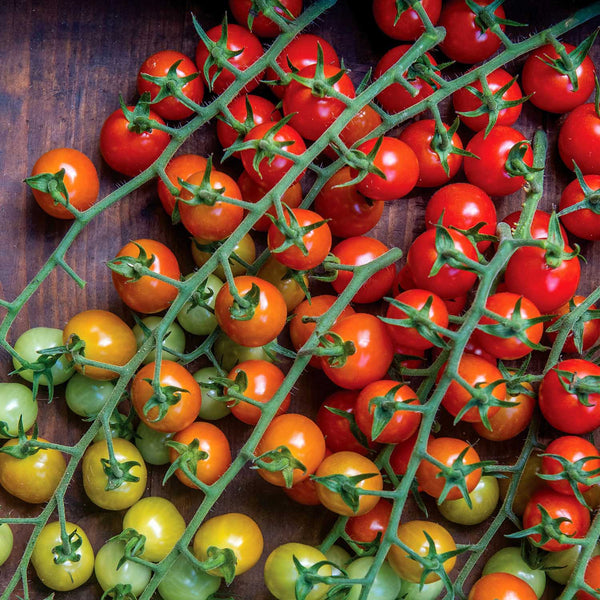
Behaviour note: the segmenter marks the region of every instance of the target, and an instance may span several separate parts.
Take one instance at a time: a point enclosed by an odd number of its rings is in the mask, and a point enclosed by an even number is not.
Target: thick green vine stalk
[[[68,466],[56,493],[38,516],[32,518],[2,517],[0,523],[32,524],[33,530],[19,566],[0,598],[8,600],[21,581],[25,600],[29,598],[27,572],[33,547],[41,529],[57,510],[64,534],[66,492],[84,453],[101,427],[110,432],[109,419],[135,373],[150,350],[156,348],[156,374],[160,368],[167,329],[181,309],[211,272],[221,263],[231,281],[228,259],[237,243],[268,208],[274,204],[279,218],[283,218],[281,195],[306,168],[313,172],[314,182],[301,205],[310,206],[323,185],[340,168],[356,159],[340,138],[341,132],[358,110],[368,104],[415,61],[444,38],[445,30],[432,26],[418,0],[410,0],[423,19],[426,30],[396,65],[375,82],[366,84],[353,101],[338,95],[348,107],[321,138],[315,141],[302,156],[286,155],[296,163],[276,187],[255,205],[242,204],[249,212],[235,233],[222,244],[205,264],[186,281],[170,281],[180,291],[159,325],[128,364],[117,370],[119,374],[114,390],[101,411],[77,444],[71,447],[54,444],[43,444],[69,454]],[[418,392],[422,407],[422,421],[417,442],[405,476],[398,482],[389,464],[389,448],[383,450],[376,461],[398,485],[380,494],[394,501],[390,524],[376,552],[374,562],[364,580],[360,600],[366,599],[369,589],[391,546],[395,544],[412,553],[397,537],[396,531],[420,461],[426,457],[426,443],[443,396],[452,380],[459,379],[457,368],[467,342],[484,312],[485,303],[508,260],[519,247],[538,244],[527,233],[535,210],[542,195],[548,141],[543,132],[537,131],[533,142],[534,164],[539,170],[527,180],[527,195],[520,222],[513,236],[507,228],[499,228],[500,241],[497,252],[488,263],[464,262],[480,278],[476,294],[456,333],[444,329],[436,332],[450,339],[450,346],[430,368],[405,373],[424,377]],[[153,165],[84,212],[69,208],[75,217],[74,223],[41,269],[13,301],[0,300],[7,313],[0,324],[0,344],[13,358],[22,359],[6,340],[9,330],[23,307],[55,268],[60,267],[82,287],[84,283],[68,264],[65,257],[74,240],[95,217],[145,183],[158,176],[174,191],[165,173],[167,163],[185,141],[219,113],[230,114],[226,105],[269,64],[282,74],[274,60],[292,38],[334,4],[337,0],[316,0],[293,22],[277,18],[283,31],[262,58],[246,71],[238,71],[233,85],[207,105],[196,105],[176,90],[174,95],[198,114],[181,128],[161,127],[171,135],[171,142]],[[159,565],[150,565],[155,575],[139,599],[150,600],[165,574],[181,553],[197,564],[188,548],[193,535],[224,491],[244,468],[255,459],[255,447],[286,396],[301,376],[324,335],[366,279],[381,268],[397,261],[402,255],[400,248],[393,249],[370,264],[355,268],[353,280],[328,312],[319,319],[314,333],[297,355],[281,387],[271,402],[263,406],[260,420],[224,475],[213,485],[201,487],[204,497],[177,545]],[[579,11],[569,18],[520,42],[513,42],[495,25],[491,26],[504,42],[504,50],[481,66],[451,80],[436,77],[437,90],[429,98],[397,114],[389,115],[377,108],[384,120],[373,135],[382,135],[428,108],[439,118],[438,104],[460,88],[483,78],[494,70],[549,42],[600,14],[600,2]],[[463,597],[467,580],[490,541],[507,519],[519,526],[511,507],[523,467],[536,444],[536,424],[535,420],[515,465],[497,466],[493,470],[513,474],[506,498],[500,510],[481,539],[464,549],[469,556],[453,582],[446,578],[446,597]],[[583,546],[581,557],[561,598],[570,599],[583,584],[583,571],[600,534],[600,518],[596,517]],[[568,315],[548,356],[543,372],[547,372],[557,361],[570,329],[590,305],[600,298],[600,287]],[[179,356],[184,365],[203,356],[214,362],[212,345],[216,337],[214,333],[192,352]],[[325,551],[342,536],[346,518],[340,518],[321,545]],[[326,166],[318,165],[317,158],[332,143],[339,149],[339,158]],[[254,273],[268,256],[264,253],[249,269]],[[439,368],[446,361],[448,366],[436,384]],[[357,582],[343,578],[330,578],[332,583]],[[107,366],[76,357],[80,363]],[[205,36],[199,24],[194,22],[198,33]]]

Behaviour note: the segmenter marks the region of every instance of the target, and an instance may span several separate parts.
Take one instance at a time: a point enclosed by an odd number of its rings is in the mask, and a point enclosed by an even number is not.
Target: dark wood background
[[[172,48],[193,57],[197,41],[190,16],[193,11],[206,29],[221,22],[226,2],[145,0],[76,2],[72,0],[0,2],[0,111],[3,136],[0,145],[0,297],[11,301],[31,279],[67,230],[68,224],[48,217],[40,210],[23,182],[38,157],[48,149],[64,146],[76,148],[87,154],[98,168],[102,197],[125,180],[105,165],[99,154],[98,135],[104,119],[118,107],[118,93],[130,102],[136,99],[135,76],[145,58],[158,50]],[[131,238],[156,237],[173,247],[185,273],[193,269],[187,232],[180,226],[172,228],[158,200],[155,182],[142,187],[93,221],[76,241],[66,258],[87,284],[83,291],[61,271],[54,272],[24,307],[8,336],[12,343],[25,330],[36,325],[62,328],[71,315],[84,309],[101,308],[116,312],[132,323],[132,318],[112,287],[106,262]],[[324,508],[302,508],[290,501],[284,494],[247,469],[210,514],[242,510],[256,519],[265,533],[265,552],[260,563],[226,591],[236,598],[269,598],[262,581],[262,563],[271,549],[287,540],[318,544],[334,519]],[[356,83],[393,43],[375,28],[368,1],[342,0],[310,29],[332,42]],[[431,192],[416,189],[408,199],[386,206],[384,218],[374,233],[384,241],[404,248],[424,228],[422,214]],[[122,513],[105,513],[86,499],[78,472],[69,491],[67,518],[80,524],[90,537],[95,550],[121,529]],[[542,207],[549,210],[558,203],[560,191],[572,177],[557,159],[556,136],[560,118],[526,106],[518,126],[529,138],[538,126],[549,132],[549,168]],[[39,434],[66,444],[74,444],[86,426],[66,409],[63,385],[51,404],[40,401]],[[584,2],[507,0],[506,7],[509,17],[531,24],[534,32],[565,17]],[[171,497],[188,520],[201,500],[201,493],[186,489],[173,479],[161,488],[164,468],[153,468],[146,494]],[[291,410],[313,415],[331,386],[321,375],[310,374],[296,387]],[[588,292],[599,283],[600,249],[588,243],[582,243],[586,263],[580,291]],[[9,562],[0,568],[0,591],[4,590],[27,540],[29,527],[14,527],[15,549]],[[207,155],[218,151],[212,123],[187,142],[183,150]],[[40,507],[24,505],[0,490],[0,515],[35,516]],[[512,444],[479,444],[480,455],[506,462],[518,452],[518,441]],[[248,431],[229,418],[219,422],[230,436],[233,450],[240,447]],[[101,591],[93,578],[86,586],[59,598],[100,598]],[[522,192],[496,202],[500,218],[520,206]],[[43,598],[50,592],[31,574],[31,598]],[[599,23],[591,24],[567,35],[565,40],[576,44]],[[474,530],[451,526],[458,542],[473,541]],[[1,381],[7,381],[11,365],[7,355],[0,356]],[[458,426],[453,433],[474,441],[471,430]],[[236,175],[240,167],[230,160],[222,169]],[[600,64],[600,48],[597,44],[592,51],[596,64]],[[516,74],[523,63],[520,59],[508,69]],[[521,30],[508,30],[515,40],[525,35]],[[430,518],[443,520],[433,506]],[[190,348],[199,340],[188,338]],[[465,144],[470,134],[463,130]]]

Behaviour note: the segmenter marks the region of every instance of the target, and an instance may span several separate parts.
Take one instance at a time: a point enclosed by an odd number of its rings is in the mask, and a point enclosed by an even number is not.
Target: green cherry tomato
[[[480,480],[476,487],[469,493],[472,505],[470,509],[466,501],[463,497],[456,500],[445,500],[439,505],[439,509],[442,515],[448,520],[461,525],[474,525],[483,522],[495,511],[499,498],[499,487],[497,479],[492,476],[484,476]]]
[[[522,555],[521,548],[517,547],[505,547],[500,550],[490,557],[483,569],[482,575],[499,572],[508,573],[520,578],[532,587],[538,598],[541,598],[544,592],[546,583],[546,575],[544,571],[540,569],[534,569],[529,566]]]
[[[580,545],[574,545],[565,550],[556,552],[549,552],[544,559],[543,566],[548,576],[554,581],[565,586],[570,578],[582,548]],[[592,553],[592,556],[600,555],[600,545],[596,545]]]
[[[41,356],[37,351],[55,347],[63,346],[63,339],[62,330],[53,328],[41,327],[35,327],[24,332],[16,341],[14,347],[15,351],[26,361],[32,363],[38,360]],[[67,357],[63,354],[51,368],[52,381],[55,386],[63,383],[69,379],[74,373],[74,368]],[[19,374],[22,378],[33,383],[33,371],[29,369],[19,372]],[[39,379],[39,384],[47,386],[49,382],[47,377],[44,373]],[[15,369],[21,368],[22,363],[13,357],[13,364]]]
[[[96,578],[100,586],[105,592],[119,584],[131,586],[131,593],[136,597],[141,594],[151,578],[152,570],[147,566],[126,559],[119,567],[119,563],[124,556],[125,542],[120,540],[110,540],[97,551],[94,566],[94,570]],[[113,598],[113,593],[108,595]]]
[[[6,562],[10,555],[12,551],[13,547],[13,536],[12,531],[9,525],[5,523],[0,524],[0,566]]]
[[[374,578],[373,583],[365,600],[395,600],[398,596],[400,592],[402,584],[402,580],[385,560]],[[346,569],[349,578],[355,579],[362,578],[366,576],[374,561],[374,557],[362,557],[355,560],[348,565]],[[346,597],[346,600],[359,600],[362,589],[362,585],[354,584]]]
[[[163,600],[206,600],[219,589],[221,582],[221,578],[209,574],[196,567],[185,555],[180,554],[175,561],[158,586],[158,591]]]
[[[328,561],[337,566],[335,567],[332,566],[332,575],[340,575],[342,570],[351,560],[351,555],[345,549],[338,545],[334,544],[324,553]]]
[[[32,391],[25,385],[18,383],[0,383],[0,422],[4,422],[9,435],[16,436],[18,432],[18,425],[20,418],[22,420],[24,431],[27,431],[34,425],[38,412],[37,400],[33,398]],[[0,435],[0,439],[6,439],[6,436]]]
[[[246,347],[236,343],[225,334],[221,333],[217,338],[213,347],[213,351],[216,359],[225,372],[229,372],[239,363],[249,360],[266,360],[273,363],[273,357],[265,351],[264,347]]]
[[[134,441],[143,458],[146,463],[159,466],[169,463],[169,449],[166,442],[172,438],[175,434],[171,432],[162,432],[149,428],[144,422],[140,422],[136,430]]]
[[[177,361],[178,357],[167,350],[169,349],[179,353],[184,353],[186,341],[185,338],[185,332],[175,321],[168,326],[166,335],[163,341],[163,348],[162,359]],[[132,329],[135,337],[138,350],[147,338],[148,333],[138,322]],[[162,318],[158,316],[149,316],[141,319],[141,323],[151,332],[162,322]],[[147,364],[156,360],[156,352],[153,348],[144,359],[143,363]]]
[[[109,381],[94,380],[76,372],[66,385],[65,394],[65,398],[68,406],[74,413],[83,417],[95,417],[100,411],[114,389],[114,384]]]
[[[223,284],[219,278],[212,274],[210,274],[202,286],[201,285],[190,301],[186,302],[177,315],[177,319],[182,328],[192,334],[205,336],[211,333],[217,327],[217,322],[213,312],[215,304],[216,297]],[[203,306],[198,304],[199,301],[213,310],[209,310]],[[192,274],[185,276],[187,280]],[[198,296],[195,303],[195,296]]]
[[[419,583],[415,583],[403,580],[402,585],[401,592],[399,597],[403,600],[437,600],[440,596],[441,592],[444,588],[444,584],[442,580],[438,580],[421,586]]]
[[[60,523],[57,521],[49,523],[41,530],[32,552],[31,562],[37,575],[44,585],[55,591],[69,591],[77,588],[84,584],[91,576],[94,568],[94,553],[88,538],[83,530],[73,523],[66,522],[66,533],[73,541],[81,539],[81,545],[73,551],[73,557],[67,556],[65,561],[59,553],[63,545]]]
[[[199,414],[199,419],[212,421],[220,419],[228,415],[231,411],[225,402],[217,399],[218,394],[216,390],[208,389],[201,386],[202,402]],[[205,367],[193,373],[194,379],[200,384],[210,382],[211,379],[219,376],[218,370],[214,367]]]

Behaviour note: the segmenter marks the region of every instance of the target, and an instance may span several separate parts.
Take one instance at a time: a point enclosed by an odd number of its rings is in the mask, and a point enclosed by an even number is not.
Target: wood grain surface
[[[193,57],[197,41],[191,18],[192,11],[206,29],[221,22],[225,2],[140,0],[79,2],[74,0],[36,1],[3,0],[0,4],[0,119],[3,134],[0,146],[0,297],[11,301],[35,275],[67,230],[69,224],[49,218],[38,207],[23,181],[40,155],[51,148],[66,146],[79,149],[90,157],[99,171],[102,198],[125,180],[102,162],[97,138],[104,119],[118,107],[118,94],[128,101],[136,100],[135,77],[144,59],[158,50],[172,48]],[[8,335],[11,342],[31,326],[63,327],[70,316],[86,308],[110,309],[133,324],[132,316],[116,294],[106,264],[129,239],[148,237],[164,241],[176,252],[184,273],[193,270],[188,233],[180,226],[173,227],[160,205],[154,181],[123,199],[88,225],[67,254],[68,263],[88,283],[82,291],[63,271],[56,269],[24,307]],[[210,515],[239,510],[257,519],[265,535],[265,551],[260,564],[222,592],[240,600],[270,598],[262,582],[262,566],[268,553],[278,544],[289,541],[319,544],[335,518],[322,507],[301,508],[247,468],[212,511]],[[309,29],[323,36],[338,50],[356,84],[394,42],[376,30],[368,1],[342,0]],[[373,233],[383,241],[406,250],[410,241],[424,229],[423,210],[431,192],[417,189],[407,199],[385,206],[384,218]],[[548,210],[557,205],[561,189],[573,178],[557,158],[556,137],[561,117],[544,114],[528,103],[517,126],[529,139],[540,126],[549,134],[549,165],[541,207]],[[66,507],[68,520],[79,523],[90,537],[95,550],[121,530],[123,513],[102,512],[86,498],[78,471],[71,486]],[[75,444],[87,425],[69,411],[64,400],[64,386],[60,386],[51,405],[40,396],[39,434],[64,444]],[[507,0],[505,9],[510,17],[529,24],[534,32],[566,16],[585,2]],[[182,487],[174,478],[161,487],[165,467],[153,468],[146,494],[171,497],[188,521],[201,501],[202,494]],[[291,410],[313,415],[332,386],[322,375],[311,372],[295,387]],[[586,259],[580,292],[590,292],[600,281],[600,247],[577,240]],[[182,151],[220,155],[211,123],[187,141]],[[14,526],[15,547],[11,560],[0,568],[0,593],[4,590],[28,538],[30,527]],[[519,441],[495,445],[478,442],[481,456],[505,462],[517,456]],[[36,516],[41,507],[27,506],[0,490],[0,516]],[[229,417],[220,422],[237,451],[249,431]],[[69,594],[57,594],[56,598],[81,599],[99,598],[102,592],[93,578],[85,586]],[[500,218],[518,208],[524,196],[522,192],[496,201]],[[480,528],[451,527],[459,543],[473,542]],[[30,598],[41,599],[50,594],[30,570]],[[579,43],[598,23],[590,23],[564,37],[570,43]],[[12,363],[4,353],[0,357],[0,381],[8,381]],[[465,425],[454,428],[454,435],[475,441],[474,433]],[[230,159],[222,169],[236,175],[241,167]],[[508,67],[513,74],[521,71],[522,58]],[[522,30],[508,29],[514,40],[526,35]],[[591,50],[596,64],[600,64],[600,45]],[[431,519],[444,521],[434,506],[430,506]],[[555,598],[559,594],[553,587],[546,597]],[[199,342],[189,336],[189,349]],[[406,514],[416,514],[409,502]],[[471,135],[461,128],[464,141]],[[505,544],[501,537],[494,546]]]

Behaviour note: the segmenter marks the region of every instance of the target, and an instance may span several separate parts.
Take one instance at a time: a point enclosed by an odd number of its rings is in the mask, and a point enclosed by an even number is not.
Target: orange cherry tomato
[[[175,157],[171,159],[165,168],[165,173],[170,182],[180,190],[179,178],[185,181],[192,175],[197,172],[205,170],[207,161],[204,157],[193,154],[183,154]],[[157,187],[159,198],[163,207],[169,216],[171,216],[177,199],[171,193],[163,180],[159,176]]]

